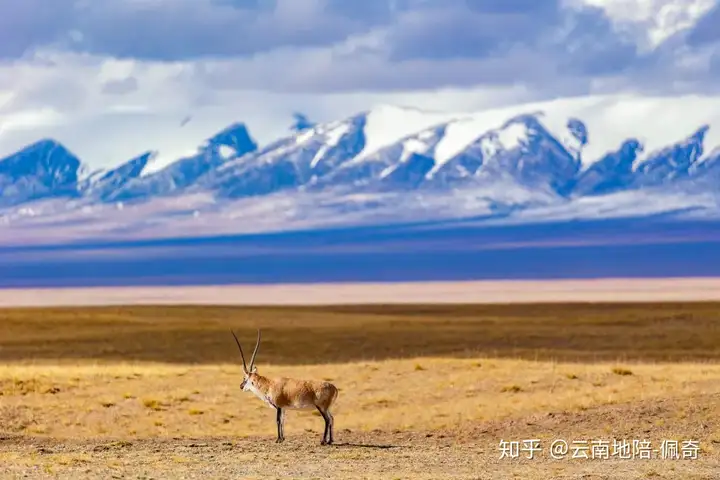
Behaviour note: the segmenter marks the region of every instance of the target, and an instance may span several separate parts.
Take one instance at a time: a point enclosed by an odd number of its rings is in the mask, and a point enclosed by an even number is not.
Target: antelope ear
[[[257,367],[255,366],[253,366],[250,373],[257,373]]]

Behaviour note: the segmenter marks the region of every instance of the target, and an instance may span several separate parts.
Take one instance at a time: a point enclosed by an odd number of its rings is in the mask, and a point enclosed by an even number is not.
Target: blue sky
[[[100,156],[103,132],[119,130],[132,137],[151,136],[153,126],[171,118],[204,117],[206,122],[246,121],[261,143],[287,131],[293,122],[292,112],[302,111],[315,121],[331,120],[380,103],[402,103],[425,108],[459,110],[556,97],[601,93],[630,92],[661,94],[686,93],[715,93],[720,75],[720,5],[718,0],[163,0],[0,0],[0,155],[39,135],[58,135],[84,154]]]

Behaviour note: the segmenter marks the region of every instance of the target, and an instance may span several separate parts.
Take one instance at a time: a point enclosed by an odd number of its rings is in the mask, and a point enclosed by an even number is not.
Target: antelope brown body
[[[338,389],[331,383],[325,381],[307,380],[301,380],[283,377],[279,378],[269,378],[259,374],[254,364],[255,358],[259,347],[261,335],[260,330],[258,330],[257,342],[248,369],[241,345],[235,334],[231,331],[240,351],[243,362],[244,377],[240,386],[243,391],[250,391],[276,411],[277,433],[277,443],[284,441],[284,417],[286,409],[318,409],[325,422],[325,428],[321,443],[323,445],[331,445],[334,441],[333,429],[334,423],[334,418],[330,410],[338,396]]]

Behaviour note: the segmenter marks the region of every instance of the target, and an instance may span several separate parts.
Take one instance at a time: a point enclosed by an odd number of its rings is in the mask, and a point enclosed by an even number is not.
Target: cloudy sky
[[[286,133],[298,111],[317,121],[336,119],[385,102],[439,110],[475,110],[498,105],[576,95],[627,92],[649,94],[714,93],[720,84],[720,0],[0,0],[0,156],[40,137],[55,136],[87,161],[95,164],[116,163],[147,148],[174,143],[180,138],[195,142],[233,121],[244,121],[261,144]]]

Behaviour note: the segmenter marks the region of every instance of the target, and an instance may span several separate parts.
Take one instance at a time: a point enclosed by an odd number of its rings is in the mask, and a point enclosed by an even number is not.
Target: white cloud
[[[19,131],[28,130],[34,133],[43,128],[58,126],[63,124],[64,118],[62,114],[50,108],[30,110],[22,110],[4,115],[0,115],[0,133],[5,135],[10,134],[14,131]]]
[[[242,121],[261,145],[288,132],[293,113],[299,111],[320,122],[345,117],[380,104],[401,104],[425,109],[460,112],[562,96],[627,91],[684,92],[716,88],[717,81],[709,81],[716,50],[691,48],[680,40],[668,46],[666,41],[688,31],[716,3],[711,0],[566,0],[576,7],[589,5],[601,9],[605,16],[587,8],[574,17],[559,9],[553,0],[486,1],[424,0],[396,1],[386,13],[379,0],[352,3],[336,0],[283,0],[274,11],[265,6],[252,13],[249,2],[198,0],[197,5],[169,11],[161,2],[110,0],[105,4],[86,2],[77,19],[69,1],[40,16],[32,14],[45,0],[33,0],[21,10],[13,10],[14,0],[0,0],[0,27],[6,26],[17,41],[0,52],[13,61],[0,64],[0,157],[42,137],[54,137],[94,166],[114,165],[150,149],[161,149],[167,156],[187,153],[205,138],[233,122]],[[441,9],[446,20],[432,27]],[[478,34],[478,25],[492,26]],[[88,18],[104,23],[90,26]],[[151,12],[140,16],[140,6]],[[201,20],[209,19],[213,32]],[[638,45],[647,51],[638,57]],[[317,18],[322,5],[329,7]]]
[[[601,8],[619,28],[629,25],[640,25],[643,27],[634,30],[642,36],[647,48],[654,48],[675,34],[690,29],[702,16],[708,12],[717,4],[716,0],[570,0],[569,4],[582,5],[589,5]]]
[[[53,137],[94,167],[113,166],[151,149],[159,149],[163,158],[190,154],[206,138],[234,122],[245,122],[254,138],[262,145],[289,133],[293,112],[300,111],[321,122],[346,117],[380,104],[408,105],[430,110],[471,111],[531,97],[530,91],[523,87],[418,90],[414,91],[311,93],[276,93],[253,89],[213,88],[192,72],[195,65],[188,63],[151,63],[127,60],[93,59],[87,56],[64,54],[47,54],[42,62],[0,67],[0,76],[15,81],[4,83],[0,98],[0,156],[4,156],[40,138]],[[103,86],[109,81],[117,81],[134,77],[138,88],[121,95],[103,93]],[[69,99],[62,96],[68,91],[82,93]]]

